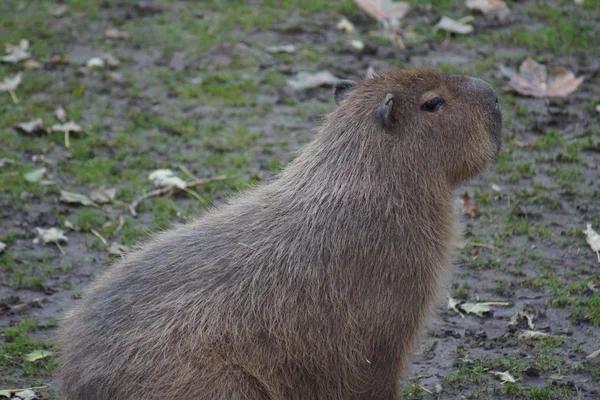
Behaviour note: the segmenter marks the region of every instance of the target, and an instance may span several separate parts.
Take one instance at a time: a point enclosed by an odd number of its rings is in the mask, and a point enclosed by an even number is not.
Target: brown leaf
[[[462,213],[466,215],[468,215],[472,218],[474,218],[479,207],[479,205],[471,199],[468,192],[464,192],[461,196],[462,202]]]
[[[545,98],[550,97],[565,97],[572,93],[578,88],[585,78],[585,77],[576,78],[572,72],[563,68],[559,69],[553,74],[552,78],[548,79],[548,74],[545,66],[536,62],[529,57],[520,65],[519,74],[510,69],[503,66],[500,67],[502,73],[510,79],[509,86],[515,91],[520,94],[528,96]]]
[[[115,28],[108,28],[105,32],[105,37],[112,39],[119,40],[124,40],[129,38],[129,33],[122,31],[120,31]]]
[[[506,21],[510,13],[510,11],[506,3],[502,0],[466,0],[465,4],[468,9],[478,10],[487,16],[495,16],[501,21]]]
[[[361,10],[377,19],[388,21],[394,19],[399,20],[404,18],[410,9],[410,4],[403,2],[394,2],[391,0],[354,0]]]

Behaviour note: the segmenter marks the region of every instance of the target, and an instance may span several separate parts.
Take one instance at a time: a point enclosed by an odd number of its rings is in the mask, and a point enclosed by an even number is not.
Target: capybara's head
[[[353,129],[349,125],[342,130],[362,131],[371,137],[361,138],[376,145],[385,152],[390,151],[398,157],[400,168],[410,168],[413,175],[433,175],[445,177],[450,185],[454,186],[482,171],[488,163],[496,157],[501,148],[502,138],[501,132],[502,116],[497,97],[493,89],[481,79],[460,75],[447,75],[424,69],[389,71],[379,75],[374,75],[359,82],[342,81],[337,84],[334,94],[338,108],[334,113],[336,121],[349,121],[370,125],[371,129]]]

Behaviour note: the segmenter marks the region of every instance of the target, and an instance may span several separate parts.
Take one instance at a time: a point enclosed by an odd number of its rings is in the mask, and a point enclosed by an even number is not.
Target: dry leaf
[[[121,256],[129,252],[129,248],[128,247],[118,243],[114,242],[112,242],[109,247],[108,250],[109,254],[114,255]]]
[[[12,63],[14,64],[27,59],[31,58],[31,54],[29,52],[29,43],[26,39],[22,39],[19,44],[15,46],[8,44],[6,46],[6,51],[8,55],[4,56],[0,59],[3,62]]]
[[[600,356],[600,349],[598,350],[597,350],[587,356],[586,355],[586,359],[596,358],[596,357]]]
[[[112,39],[119,40],[124,40],[129,38],[129,33],[121,31],[115,28],[108,28],[105,32],[105,37]]]
[[[548,334],[543,332],[530,330],[525,330],[520,333],[519,337],[527,339],[531,338],[536,339],[534,338],[552,336]]]
[[[476,202],[471,199],[468,192],[464,192],[461,196],[462,204],[462,212],[464,215],[468,215],[472,218],[476,217],[476,211],[478,210],[479,206]]]
[[[0,253],[4,252],[4,250],[5,250],[7,246],[6,243],[0,241]]]
[[[505,306],[509,306],[511,304],[507,302],[485,302],[483,303],[465,303],[460,306],[466,313],[470,313],[475,314],[482,318],[484,313],[491,311],[491,305]]]
[[[447,308],[452,310],[459,314],[463,319],[464,317],[464,316],[459,310],[457,306],[459,305],[459,302],[453,298],[449,297]]]
[[[598,259],[598,263],[600,263],[600,236],[593,228],[592,230],[591,224],[587,224],[586,229],[585,228],[584,232],[586,235],[586,241],[591,248],[596,254]]]
[[[15,400],[35,400],[39,398],[35,392],[31,389],[25,389],[23,390],[8,390],[4,391],[4,390],[0,391],[0,396],[5,395],[7,398]],[[15,397],[11,397],[11,393],[13,393]],[[6,392],[6,394],[3,393]]]
[[[403,2],[395,2],[391,0],[355,0],[355,2],[359,7],[362,10],[373,17],[379,20],[393,20],[391,19],[399,20],[403,19],[410,10],[410,4]]]
[[[168,169],[154,170],[149,176],[149,180],[153,182],[155,186],[160,187],[172,187],[185,188],[187,184],[180,178],[175,175],[171,170]]]
[[[27,59],[23,64],[24,67],[28,69],[38,69],[42,67],[42,64],[39,62],[33,59]]]
[[[301,90],[313,88],[326,85],[331,86],[335,85],[340,79],[333,75],[328,71],[322,71],[314,74],[303,72],[298,73],[294,78],[288,80],[288,85],[297,90]]]
[[[510,11],[506,3],[502,0],[466,0],[466,8],[473,10],[477,10],[481,12],[485,15],[495,16],[501,21],[507,21]]]
[[[462,34],[468,34],[473,31],[473,27],[465,23],[466,19],[464,18],[458,21],[452,19],[445,16],[443,16],[437,24],[433,28],[434,32],[438,30],[444,30],[451,33]]]
[[[63,4],[59,5],[57,5],[53,7],[49,10],[49,12],[52,16],[59,17],[63,16],[68,10],[67,6]]]
[[[353,32],[355,29],[354,25],[345,17],[341,17],[343,18],[337,23],[336,28],[345,32]]]
[[[71,121],[64,124],[56,124],[51,127],[51,130],[57,132],[82,132],[82,127],[76,123],[72,121]]]
[[[97,204],[93,202],[90,198],[84,195],[72,192],[61,190],[60,193],[60,200],[67,203],[77,203],[88,206],[97,206]]]
[[[46,168],[41,168],[29,172],[24,175],[25,180],[29,181],[30,182],[37,182],[41,180],[44,176],[46,172]]]
[[[514,377],[507,371],[503,372],[491,371],[489,373],[494,375],[500,379],[502,383],[510,382],[511,383],[515,383],[516,381]]]
[[[532,330],[534,329],[533,318],[532,316],[524,312],[519,311],[514,315],[513,315],[510,320],[508,325],[511,326],[515,326],[518,324],[519,320],[523,319],[527,320],[528,327]]]
[[[352,47],[358,50],[363,50],[365,46],[363,42],[359,40],[350,40],[349,43]]]
[[[503,189],[499,186],[495,184],[491,184],[493,185],[491,187],[493,191],[497,192],[501,192],[502,190]]]
[[[596,106],[595,109],[596,111],[600,113],[600,104]]]
[[[520,94],[528,96],[545,98],[550,97],[565,97],[572,93],[578,88],[585,78],[583,76],[578,78],[570,71],[563,68],[557,69],[549,80],[546,67],[538,63],[529,57],[521,64],[518,73],[504,66],[500,67],[502,73],[510,79],[509,84],[511,88]]]
[[[15,129],[16,129],[24,133],[29,133],[27,134],[42,132],[46,132],[46,130],[43,125],[43,120],[39,118],[34,120],[26,122],[23,122],[15,125]]]
[[[25,361],[33,362],[47,357],[53,354],[52,352],[44,350],[36,350],[29,353],[23,357]]]
[[[20,72],[12,78],[5,78],[0,84],[0,92],[8,92],[11,96],[14,103],[18,104],[19,102],[14,91],[20,84],[22,80],[22,75]]]
[[[56,228],[50,228],[46,229],[37,227],[36,232],[38,236],[34,241],[34,243],[39,243],[40,241],[44,244],[53,243],[63,242],[67,242],[68,238],[64,235],[64,231]]]
[[[112,188],[102,188],[94,190],[90,194],[90,199],[95,202],[100,204],[105,203],[114,202],[116,195],[116,189]]]
[[[86,67],[90,69],[97,68],[103,68],[105,65],[105,63],[103,59],[99,57],[92,57],[94,58],[89,59],[86,64]]]
[[[287,44],[289,45],[279,45],[266,47],[266,51],[273,53],[293,53],[297,51],[297,46],[292,44]]]
[[[103,58],[105,62],[108,67],[113,68],[120,66],[121,62],[113,55],[109,53],[106,53]]]
[[[56,117],[60,122],[65,123],[67,120],[67,115],[65,110],[62,106],[58,106],[54,113]]]

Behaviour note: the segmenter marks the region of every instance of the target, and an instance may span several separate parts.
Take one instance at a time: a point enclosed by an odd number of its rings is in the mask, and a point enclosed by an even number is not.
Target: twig
[[[483,243],[473,242],[467,242],[467,246],[468,245],[475,247],[480,247],[490,249],[499,252],[499,253],[503,253],[503,251],[497,247]]]
[[[92,233],[102,241],[105,246],[108,246],[108,242],[107,241],[99,232],[94,229],[90,229],[91,233]]]
[[[12,90],[10,90],[8,91],[14,103],[15,104],[19,104],[19,100],[16,95],[16,93]]]
[[[14,393],[23,392],[21,391],[30,390],[46,389],[49,387],[47,386],[35,386],[37,387],[32,387],[24,389],[10,389],[6,390],[7,392]]]
[[[54,241],[55,244],[58,248],[64,257],[64,255],[66,255],[65,251],[64,250],[61,245],[60,245],[58,241]]]
[[[186,167],[182,164],[179,164],[178,166],[189,178],[194,180],[198,180],[198,178]]]
[[[178,188],[173,186],[169,186],[151,191],[135,199],[129,206],[129,210],[132,216],[137,216],[137,212],[136,209],[142,201],[146,199],[154,196],[158,196],[163,194],[172,193]],[[191,191],[185,190],[185,189],[212,182],[222,181],[228,179],[227,176],[218,176],[211,178],[199,179],[194,181],[188,182],[183,190],[189,193]],[[202,201],[196,193],[197,198]]]

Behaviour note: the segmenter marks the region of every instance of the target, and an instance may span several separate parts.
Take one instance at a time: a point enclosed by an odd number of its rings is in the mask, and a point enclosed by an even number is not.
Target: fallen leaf
[[[86,66],[86,67],[91,69],[96,68],[103,68],[105,65],[105,63],[103,59],[99,57],[94,57],[87,61]]]
[[[596,111],[600,113],[600,104],[596,106],[595,109]]]
[[[5,165],[14,164],[16,163],[15,160],[14,160],[7,158],[0,158],[0,167],[4,167]]]
[[[20,123],[15,125],[15,129],[16,129],[24,133],[28,133],[28,134],[41,132],[45,132],[46,130],[43,125],[43,120],[39,118],[36,119],[31,121],[25,122]]]
[[[394,19],[399,20],[403,19],[410,10],[410,4],[403,2],[395,2],[391,0],[355,0],[355,2],[359,7],[362,10],[373,17],[380,20],[390,20]]]
[[[352,47],[358,50],[363,50],[365,46],[363,42],[359,40],[350,40],[349,43]]]
[[[493,185],[491,187],[493,191],[497,192],[501,192],[502,190],[503,189],[499,186],[495,184],[491,184]]]
[[[596,291],[596,286],[593,281],[588,281],[587,285],[588,289],[590,289],[592,291]]]
[[[100,204],[105,203],[114,202],[116,195],[116,189],[112,188],[102,188],[94,190],[90,193],[90,199],[95,202]]]
[[[586,355],[586,359],[596,358],[596,357],[600,356],[600,349],[598,350],[597,350],[593,352],[587,356]]]
[[[77,203],[88,206],[97,206],[97,204],[93,202],[90,198],[84,195],[76,193],[60,190],[60,200],[67,203]]]
[[[596,254],[598,259],[598,263],[600,263],[600,236],[593,228],[592,230],[591,224],[587,224],[585,229],[584,232],[586,235],[586,241],[590,247]]]
[[[27,59],[31,58],[31,54],[29,52],[29,43],[26,39],[22,39],[19,44],[15,46],[8,44],[6,46],[6,51],[8,55],[4,56],[0,59],[3,62],[10,63],[14,64]]]
[[[34,243],[39,243],[40,240],[43,244],[63,242],[67,242],[68,238],[64,235],[64,231],[56,228],[50,228],[46,229],[37,227],[36,230],[38,237],[34,241]]]
[[[52,352],[44,350],[35,350],[25,355],[24,358],[27,361],[33,362],[38,360],[43,359],[53,354]]]
[[[57,5],[53,7],[49,10],[49,12],[52,16],[59,17],[63,16],[68,11],[68,7],[66,5],[62,4],[61,5]]]
[[[65,123],[67,120],[67,115],[65,110],[62,106],[58,106],[54,113],[56,117],[60,122]]]
[[[524,319],[527,321],[528,327],[532,330],[534,329],[533,318],[532,316],[524,312],[519,311],[511,317],[511,318],[508,325],[511,326],[516,326],[520,320]]]
[[[462,213],[465,215],[469,215],[473,219],[476,215],[476,211],[478,210],[479,206],[475,201],[472,201],[468,192],[464,192],[461,196],[462,204]]]
[[[443,16],[437,24],[433,28],[434,32],[440,30],[444,30],[451,33],[462,34],[470,34],[473,30],[473,26],[465,23],[466,20],[464,19],[457,21],[445,16]]]
[[[355,29],[354,25],[345,17],[341,17],[343,18],[337,23],[336,28],[345,32],[353,32]]]
[[[172,187],[185,188],[187,184],[180,178],[175,175],[171,170],[167,169],[160,169],[152,172],[149,176],[149,180],[153,182],[155,186],[160,187]]]
[[[466,0],[465,4],[467,8],[473,10],[477,10],[481,12],[487,16],[493,16],[497,17],[501,21],[506,21],[510,13],[510,10],[507,5],[503,0]]]
[[[459,302],[453,298],[449,297],[447,308],[454,311],[459,314],[462,318],[464,318],[464,314],[461,313],[458,308]]]
[[[326,85],[331,86],[335,85],[340,79],[333,75],[328,71],[322,71],[314,74],[303,72],[298,73],[294,78],[288,80],[288,85],[292,87],[295,90],[301,90],[313,88]]]
[[[119,29],[113,28],[107,28],[105,32],[105,37],[112,39],[120,40],[124,40],[129,38],[129,33],[122,31],[117,30]]]
[[[114,255],[121,256],[129,252],[129,248],[128,247],[118,243],[114,242],[112,242],[109,247],[108,250],[109,254]]]
[[[266,47],[266,51],[273,53],[293,53],[297,51],[297,46],[292,44],[288,44],[286,45],[279,45]]]
[[[76,123],[72,121],[71,121],[64,124],[56,124],[51,127],[51,130],[57,132],[82,132],[82,127]]]
[[[471,313],[476,315],[482,318],[484,313],[491,311],[491,305],[505,306],[509,306],[511,304],[507,302],[486,302],[482,303],[465,303],[460,306],[462,310],[463,310],[467,313]]]
[[[16,390],[18,391],[10,390],[6,391],[14,393],[14,397],[12,397],[12,399],[17,400],[35,400],[41,398],[37,396],[37,394],[31,389],[26,389],[22,390]],[[6,396],[9,397],[10,399],[10,396]]]
[[[37,182],[41,180],[44,176],[46,172],[46,168],[41,168],[29,172],[24,175],[25,180],[29,181],[30,182]]]
[[[0,84],[0,92],[8,92],[11,96],[14,103],[18,104],[19,102],[14,91],[20,84],[22,80],[22,75],[20,72],[12,78],[5,78]]]
[[[528,56],[520,66],[518,73],[504,66],[500,66],[501,72],[510,79],[509,86],[515,91],[520,94],[528,96],[545,98],[552,97],[566,97],[575,91],[582,83],[585,77],[576,78],[572,72],[563,68],[558,68],[550,79],[549,79],[546,67],[538,63]]]
[[[38,69],[42,67],[42,63],[30,58],[31,59],[27,59],[23,64],[24,67],[28,69]]]
[[[542,332],[530,330],[525,330],[520,333],[519,337],[528,339],[531,338],[535,338],[551,336],[549,334]]]
[[[103,59],[108,67],[112,68],[116,68],[120,66],[121,62],[113,55],[109,53],[108,53],[104,55]]]
[[[7,246],[6,243],[0,241],[0,253],[4,252],[4,250],[5,250]]]
[[[507,371],[504,372],[490,371],[490,374],[494,375],[500,379],[502,383],[510,382],[511,383],[515,383],[516,381],[514,377]]]

